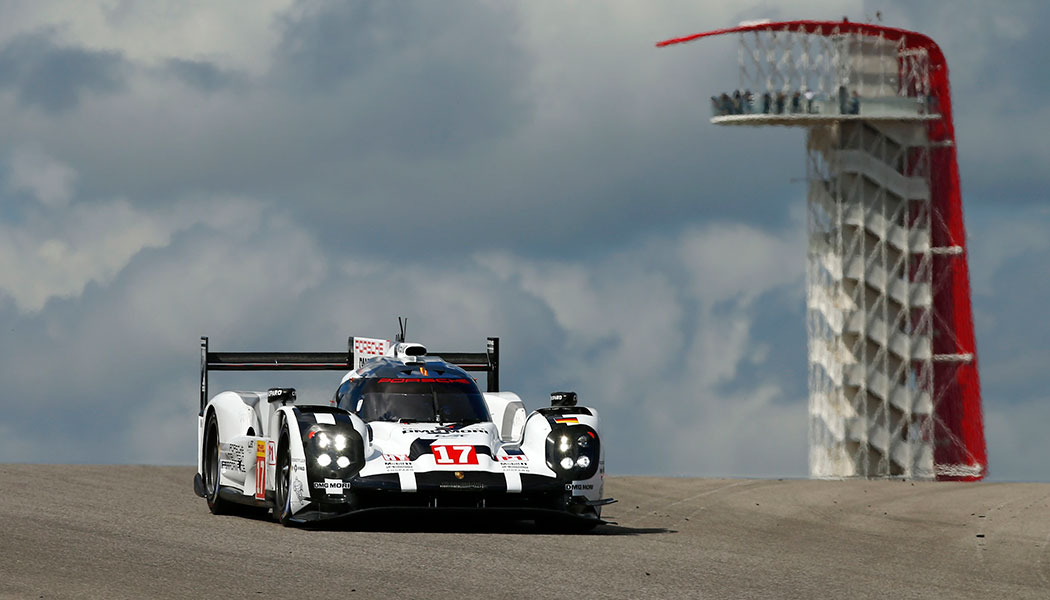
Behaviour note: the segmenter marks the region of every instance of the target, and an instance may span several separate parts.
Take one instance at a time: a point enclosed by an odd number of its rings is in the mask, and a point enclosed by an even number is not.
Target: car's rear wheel
[[[220,457],[221,451],[218,432],[217,419],[215,413],[211,411],[206,423],[204,439],[204,458],[203,462],[204,472],[204,485],[205,497],[210,511],[214,514],[229,514],[232,507],[230,502],[223,499],[219,496],[220,466]]]
[[[219,493],[220,485],[221,452],[216,415],[212,411],[206,423],[204,439],[204,474],[203,478],[205,498],[212,513],[218,515],[235,515],[254,518],[264,518],[270,509],[266,506],[256,506],[234,502],[222,498]]]
[[[283,525],[287,526],[291,525],[292,512],[291,507],[291,463],[289,447],[289,436],[286,422],[282,426],[278,446],[278,454],[276,463],[275,500],[273,511],[274,519]]]

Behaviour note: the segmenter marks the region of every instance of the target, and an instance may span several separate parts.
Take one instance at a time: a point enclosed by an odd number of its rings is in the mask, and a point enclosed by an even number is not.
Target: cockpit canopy
[[[489,421],[490,417],[484,400],[475,382],[469,377],[453,375],[450,377],[366,377],[346,381],[337,391],[336,400],[339,407],[357,413],[365,422],[378,421],[446,423],[473,423]]]

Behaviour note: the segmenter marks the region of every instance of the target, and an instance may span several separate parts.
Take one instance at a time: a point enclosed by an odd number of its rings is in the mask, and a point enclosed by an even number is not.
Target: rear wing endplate
[[[318,370],[349,371],[357,367],[363,360],[379,354],[361,352],[361,346],[381,342],[389,344],[386,340],[373,340],[369,338],[359,338],[356,347],[354,337],[348,338],[347,352],[310,352],[288,353],[244,352],[210,352],[208,336],[201,336],[201,366],[200,411],[201,416],[208,399],[208,371],[243,371]],[[444,361],[458,366],[467,371],[484,371],[487,375],[487,392],[499,392],[499,337],[488,337],[486,352],[479,353],[428,352],[428,355],[440,356]],[[358,355],[359,360],[355,361],[355,347]]]

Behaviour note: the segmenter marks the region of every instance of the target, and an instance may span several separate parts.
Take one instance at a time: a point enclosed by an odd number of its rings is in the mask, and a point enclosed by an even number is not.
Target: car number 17
[[[435,457],[435,464],[478,465],[478,461],[474,446],[470,445],[436,445],[432,447]]]

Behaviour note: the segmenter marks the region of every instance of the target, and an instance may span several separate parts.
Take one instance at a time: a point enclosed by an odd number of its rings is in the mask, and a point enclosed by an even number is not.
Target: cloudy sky
[[[217,350],[342,350],[348,335],[392,337],[398,315],[408,316],[410,336],[434,348],[481,350],[489,334],[503,338],[503,385],[539,407],[552,389],[575,389],[603,414],[612,473],[802,477],[807,473],[806,363],[803,289],[805,245],[803,132],[795,130],[718,128],[707,122],[707,97],[737,84],[735,39],[727,38],[656,50],[656,41],[758,18],[882,18],[886,24],[924,31],[942,45],[951,69],[992,480],[1050,480],[1050,393],[1044,377],[1050,362],[1050,142],[1050,79],[1045,70],[1050,6],[1038,0],[1005,3],[876,1],[490,2],[106,1],[0,2],[0,410],[0,462],[191,464],[195,460],[198,336],[208,334]],[[216,375],[212,389],[289,384],[326,402],[338,375]]]

